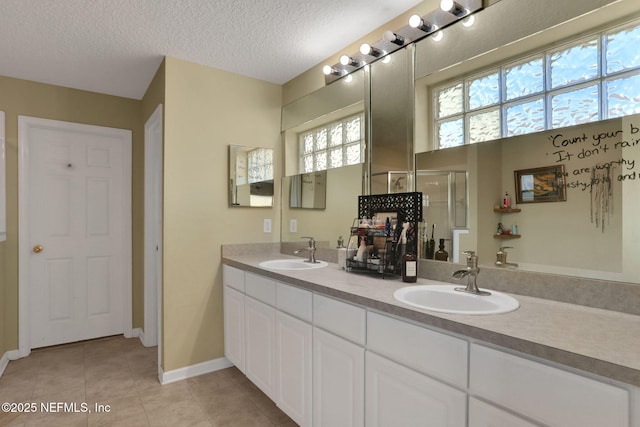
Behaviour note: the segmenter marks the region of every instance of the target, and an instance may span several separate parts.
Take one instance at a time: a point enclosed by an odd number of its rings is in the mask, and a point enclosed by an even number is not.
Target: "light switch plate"
[[[263,220],[263,232],[266,233],[271,233],[272,231],[272,223],[271,219],[267,219],[269,218]]]
[[[292,233],[297,233],[297,220],[295,219],[290,219],[290,224],[289,231]]]

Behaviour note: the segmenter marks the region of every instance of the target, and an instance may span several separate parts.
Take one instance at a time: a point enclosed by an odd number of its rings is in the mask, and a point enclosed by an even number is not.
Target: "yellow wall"
[[[274,148],[276,160],[281,158],[280,129],[280,114],[282,103],[281,86],[241,76],[168,57],[165,63],[166,83],[164,161],[164,191],[163,332],[163,368],[165,372],[224,356],[223,339],[221,244],[237,243],[278,242],[280,234],[280,190],[281,161],[274,165],[276,207],[270,208],[233,208],[228,206],[227,184],[228,180],[228,144]],[[272,220],[272,234],[263,234],[263,221],[266,217]]]
[[[143,162],[141,146],[143,142],[143,128],[140,116],[140,101],[5,77],[0,77],[0,109],[6,113],[6,173],[7,195],[7,241],[0,244],[0,293],[0,317],[4,322],[4,334],[0,334],[0,353],[18,348],[18,152],[18,115],[66,121],[133,130],[133,146],[132,167],[135,172]],[[141,293],[137,291],[142,285],[142,225],[140,213],[143,207],[143,193],[138,174],[134,172],[132,189],[133,233],[133,307],[142,307]],[[134,319],[140,318],[138,310],[134,308]],[[133,327],[141,327],[139,323]]]

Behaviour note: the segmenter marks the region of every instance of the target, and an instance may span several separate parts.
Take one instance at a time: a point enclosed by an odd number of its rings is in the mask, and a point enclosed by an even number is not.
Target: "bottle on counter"
[[[415,283],[417,280],[417,258],[413,251],[409,250],[405,253],[402,262],[402,282]]]

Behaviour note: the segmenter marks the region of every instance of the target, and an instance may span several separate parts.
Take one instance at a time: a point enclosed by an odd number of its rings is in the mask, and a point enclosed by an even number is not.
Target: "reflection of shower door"
[[[437,251],[439,239],[445,239],[445,250],[452,256],[452,243],[453,229],[467,228],[467,209],[468,203],[466,177],[466,171],[416,171],[416,191],[423,193],[423,217],[427,224],[426,232],[427,238],[431,238],[432,226],[435,225],[434,237]]]

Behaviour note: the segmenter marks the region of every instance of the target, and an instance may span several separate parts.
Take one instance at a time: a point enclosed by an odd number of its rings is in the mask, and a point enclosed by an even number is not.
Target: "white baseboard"
[[[143,336],[143,330],[140,328],[134,328],[129,331],[124,331],[123,335],[124,335],[125,338],[139,338],[142,334]]]
[[[9,360],[7,353],[4,353],[0,359],[0,377],[1,377],[8,364]]]
[[[0,359],[0,377],[1,377],[7,367],[10,360],[16,360],[22,357],[19,351],[17,350],[12,350],[4,353]]]
[[[166,372],[159,370],[159,379],[161,384],[167,384],[178,381],[212,372],[234,366],[225,356],[220,358],[208,361]]]

